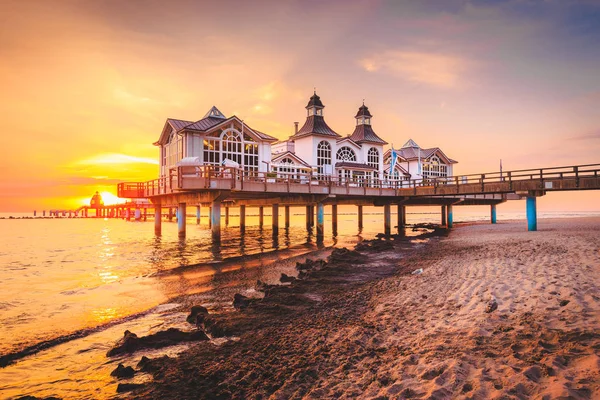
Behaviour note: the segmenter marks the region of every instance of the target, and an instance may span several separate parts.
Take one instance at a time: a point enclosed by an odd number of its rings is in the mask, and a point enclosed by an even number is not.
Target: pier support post
[[[143,221],[147,221],[147,211],[148,211],[147,207],[144,208],[143,217]]]
[[[178,234],[179,238],[184,238],[186,235],[186,203],[179,203],[178,212],[178,220],[177,218],[178,226]]]
[[[156,204],[155,206],[154,204],[154,219],[155,235],[160,236],[161,234],[162,211],[161,205],[160,204]]]
[[[259,209],[259,226],[262,230],[263,227],[264,221],[264,207],[260,206]]]
[[[170,206],[168,209],[168,220],[171,221],[173,220],[173,210]]]
[[[228,226],[229,224],[229,207],[225,207],[225,225]]]
[[[212,207],[213,206],[209,207],[209,228],[213,227],[212,226]]]
[[[138,208],[136,208],[134,212],[134,217],[136,221],[142,220],[141,219],[141,210]]]
[[[384,207],[384,232],[385,236],[390,236],[391,232],[391,205],[389,204],[385,204]]]
[[[290,206],[285,206],[284,212],[285,216],[285,228],[289,228],[290,224]]]
[[[527,217],[528,231],[537,231],[537,211],[536,202],[537,198],[534,196],[526,196],[526,213]]]
[[[239,210],[240,218],[240,229],[241,233],[244,233],[245,232],[246,224],[246,206],[244,205],[240,205],[240,212]]]
[[[322,202],[318,202],[317,205],[317,242],[323,242],[324,236],[324,206]]]
[[[447,226],[448,228],[452,228],[453,226],[453,210],[452,205],[448,205],[447,208]]]
[[[446,207],[447,206],[443,205],[441,207],[441,226],[447,226],[447,222]]]
[[[215,244],[220,243],[221,239],[221,228],[220,224],[221,218],[221,205],[220,201],[213,201],[212,204],[211,221],[212,239]]]
[[[200,225],[201,217],[201,208],[199,204],[197,207],[196,205],[196,224],[199,225]]]
[[[306,207],[306,226],[307,230],[310,230],[312,225],[311,224],[311,207],[312,206],[308,205]]]
[[[406,223],[405,218],[405,212],[406,206],[402,205],[398,205],[397,214],[397,221],[398,229],[400,229],[404,228]]]
[[[490,206],[490,218],[491,224],[496,224],[497,222],[497,218],[496,205],[494,204]]]
[[[363,229],[363,206],[361,205],[356,206],[358,207],[357,214],[358,212],[358,229],[361,230]]]
[[[337,206],[338,205],[334,204],[332,206],[332,232],[334,237],[337,236],[338,230],[338,219]]]
[[[277,204],[273,204],[272,207],[272,226],[273,236],[277,235],[278,234],[279,224],[279,205]]]

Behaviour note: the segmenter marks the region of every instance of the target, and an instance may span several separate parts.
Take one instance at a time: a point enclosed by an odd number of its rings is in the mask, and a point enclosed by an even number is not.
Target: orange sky
[[[149,180],[157,176],[157,150],[152,144],[158,137],[167,117],[197,120],[214,104],[228,116],[236,114],[251,126],[282,139],[293,133],[293,122],[305,120],[305,105],[315,85],[324,103],[327,123],[341,135],[352,133],[354,116],[363,98],[373,114],[374,131],[398,148],[410,137],[423,147],[438,146],[458,163],[455,174],[495,171],[501,158],[505,170],[568,165],[600,162],[600,50],[600,7],[593,1],[538,2],[445,0],[417,2],[365,1],[216,2],[184,1],[0,1],[0,127],[5,144],[1,149],[0,211],[25,211],[77,206],[97,190],[115,192],[118,180]],[[600,192],[547,195],[541,202],[549,210],[600,210]]]

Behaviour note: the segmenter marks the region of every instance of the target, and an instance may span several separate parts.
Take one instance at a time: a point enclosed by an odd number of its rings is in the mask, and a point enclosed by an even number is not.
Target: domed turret
[[[101,195],[100,195],[98,191],[96,191],[96,192],[92,197],[90,201],[90,207],[93,208],[98,208],[104,206],[104,202]]]

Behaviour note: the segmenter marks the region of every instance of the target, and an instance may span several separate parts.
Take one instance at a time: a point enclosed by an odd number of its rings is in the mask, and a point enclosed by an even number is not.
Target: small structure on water
[[[96,191],[94,195],[92,197],[90,201],[90,208],[96,209],[100,208],[104,206],[104,202],[101,195],[100,195],[98,191]]]

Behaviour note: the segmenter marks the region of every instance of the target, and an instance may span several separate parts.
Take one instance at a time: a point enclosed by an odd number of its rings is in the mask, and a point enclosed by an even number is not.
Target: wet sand
[[[432,238],[430,243],[411,245],[408,240],[395,240],[391,249],[380,243],[356,253],[342,254],[329,262],[323,269],[287,286],[268,290],[264,300],[254,302],[244,310],[211,315],[204,324],[210,335],[237,338],[218,346],[208,342],[198,343],[178,358],[156,362],[153,382],[132,393],[137,398],[271,398],[276,399],[299,398],[520,398],[559,398],[592,399],[600,396],[600,218],[540,220],[538,232],[526,232],[523,221],[459,226],[447,236]],[[410,274],[421,267],[422,274]]]

